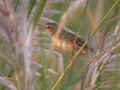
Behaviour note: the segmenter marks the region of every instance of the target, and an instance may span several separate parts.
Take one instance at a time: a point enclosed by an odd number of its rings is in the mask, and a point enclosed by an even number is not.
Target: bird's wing
[[[65,40],[70,43],[75,47],[79,48],[86,42],[84,40],[72,33],[66,31],[62,31],[62,32],[60,36],[61,39],[64,40]]]
[[[70,33],[69,35],[70,39],[70,41],[73,45],[74,48],[78,50],[85,42],[84,40],[74,34]],[[87,45],[84,47],[87,48]]]

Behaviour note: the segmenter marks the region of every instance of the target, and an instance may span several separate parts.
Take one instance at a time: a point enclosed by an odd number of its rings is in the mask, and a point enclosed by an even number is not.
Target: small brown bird
[[[80,48],[85,42],[84,40],[74,34],[70,32],[68,32],[64,30],[62,30],[61,34],[60,32],[60,37],[58,37],[60,38],[56,37],[57,25],[56,23],[47,23],[45,24],[38,24],[40,25],[45,29],[48,35],[51,39],[52,40],[52,44],[55,48],[56,50],[66,54],[66,53],[70,53],[73,54],[79,50]],[[86,45],[84,49],[80,52],[81,55],[85,55],[87,50],[88,50],[88,46]]]

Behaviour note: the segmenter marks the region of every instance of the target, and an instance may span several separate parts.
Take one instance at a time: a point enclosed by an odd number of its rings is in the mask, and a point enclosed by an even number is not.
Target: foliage
[[[119,83],[119,72],[120,42],[120,8],[119,3],[120,5],[120,0],[9,0],[1,0],[0,3],[0,90],[6,90],[6,88],[13,90],[87,90],[85,89],[92,90],[120,90]],[[83,38],[85,42],[81,48],[74,55],[64,54],[60,52],[56,51],[55,47],[53,47],[51,43],[52,43],[51,38],[49,38],[44,29],[39,25],[47,23],[45,22],[52,22],[57,23],[57,32],[54,34],[59,37],[60,37],[59,33],[64,29],[69,32],[71,32]],[[84,55],[79,55],[86,45],[94,51],[89,51]]]

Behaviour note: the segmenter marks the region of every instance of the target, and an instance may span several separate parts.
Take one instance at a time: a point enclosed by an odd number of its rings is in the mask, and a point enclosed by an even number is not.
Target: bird
[[[69,53],[74,54],[82,47],[82,46],[85,42],[82,38],[73,33],[66,31],[63,29],[60,33],[59,37],[56,36],[57,28],[57,24],[52,22],[49,22],[45,24],[37,24],[39,25],[45,30],[50,38],[51,38],[52,42],[52,46],[54,46],[56,50],[65,54],[68,53],[66,54],[71,54]],[[88,50],[88,46],[86,45],[80,53],[80,55],[85,55]]]

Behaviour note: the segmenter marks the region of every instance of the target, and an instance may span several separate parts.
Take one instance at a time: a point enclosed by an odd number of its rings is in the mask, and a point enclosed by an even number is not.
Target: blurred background
[[[120,0],[1,0],[0,3],[0,90],[119,90],[120,88],[120,72],[119,74],[120,68],[120,29]],[[93,49],[92,52],[88,50],[85,55],[81,55],[79,51],[73,55],[68,53],[63,53],[55,49],[52,45],[53,42],[46,32],[39,24],[45,24],[49,22],[52,23],[57,23],[56,33],[57,32],[64,28],[65,31],[70,32],[83,39],[86,43],[88,47]],[[80,48],[81,50],[84,48]]]

